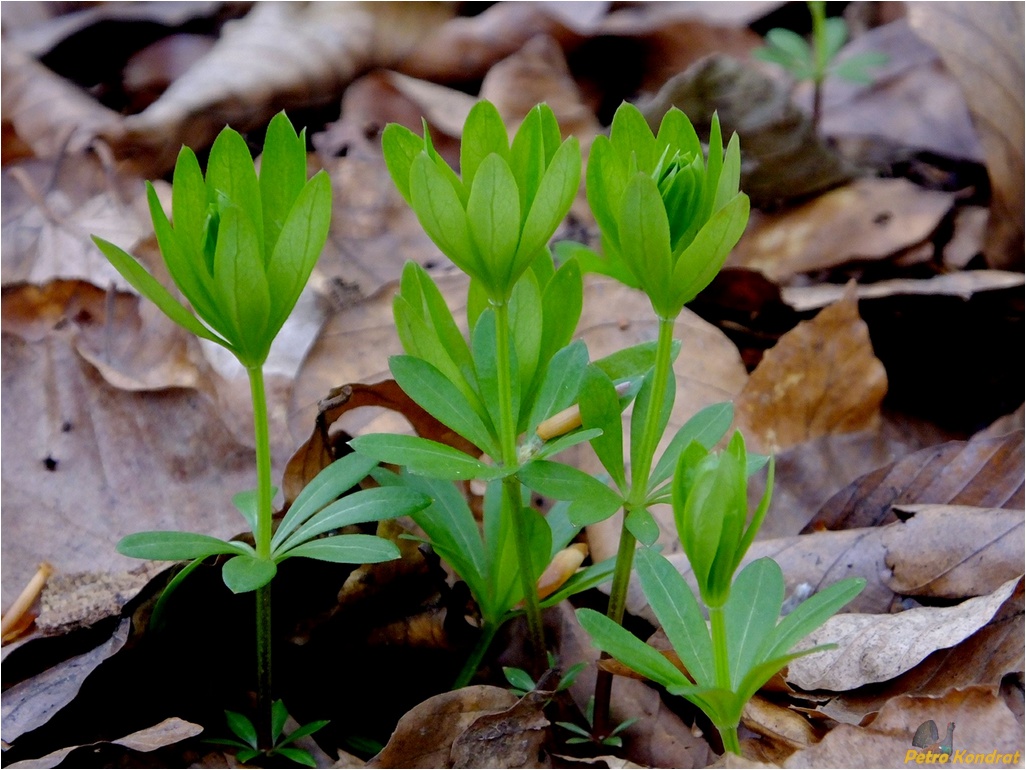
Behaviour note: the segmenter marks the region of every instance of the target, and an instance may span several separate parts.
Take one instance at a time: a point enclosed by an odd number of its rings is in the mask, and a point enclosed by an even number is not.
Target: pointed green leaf
[[[579,388],[588,359],[588,351],[583,341],[576,341],[558,351],[547,364],[533,403],[528,421],[528,432],[533,434],[539,423],[571,405],[577,398]]]
[[[516,182],[506,161],[497,155],[488,155],[480,165],[474,178],[467,205],[466,214],[471,240],[484,268],[487,284],[491,293],[501,292],[504,299],[518,276],[513,274],[513,258],[517,251],[520,232],[520,212]]]
[[[376,536],[361,534],[347,534],[307,541],[286,550],[276,558],[279,562],[285,558],[300,557],[333,563],[352,564],[368,564],[394,560],[400,558],[400,551],[394,543]]]
[[[266,132],[262,155],[260,161],[259,184],[264,230],[264,247],[267,254],[273,253],[279,236],[291,211],[306,183],[307,163],[305,141],[305,133],[298,135],[289,119],[284,112],[280,112],[271,119]]]
[[[207,212],[207,198],[204,178],[195,154],[190,148],[183,146],[179,153],[174,172],[172,190],[172,212],[175,231],[188,252],[197,254],[201,251],[204,225]]]
[[[270,292],[259,247],[257,233],[249,217],[238,206],[230,206],[222,212],[215,256],[214,275],[217,300],[239,348],[238,352],[246,366],[262,364],[267,354],[271,340],[266,334],[270,310]]]
[[[494,154],[502,160],[508,160],[510,150],[507,129],[496,107],[489,100],[479,100],[468,114],[463,128],[460,151],[460,170],[464,184],[472,188],[480,168],[489,155]]]
[[[496,320],[494,310],[489,307],[481,313],[473,330],[472,351],[477,384],[480,395],[479,403],[483,401],[490,427],[490,435],[497,437],[498,432],[495,428],[501,424],[501,410],[508,407],[514,415],[520,412],[520,380],[516,377],[511,378],[508,403],[499,397],[497,358]],[[509,361],[514,371],[518,368],[516,348],[511,338],[508,344]],[[492,457],[497,457],[501,454],[495,451],[494,441],[489,451]]]
[[[733,403],[723,402],[706,407],[694,415],[677,431],[661,457],[652,474],[649,487],[650,491],[671,476],[677,464],[681,451],[694,440],[707,449],[713,448],[726,433],[733,421]]]
[[[239,511],[249,526],[251,532],[255,533],[257,529],[258,507],[258,493],[256,489],[240,492],[233,496],[232,501],[233,506]],[[272,485],[271,497],[277,494],[278,488]]]
[[[653,170],[658,159],[656,141],[651,129],[640,110],[634,105],[625,101],[616,110],[610,129],[610,141],[619,154],[626,156],[632,154],[636,157],[638,169],[648,172]]]
[[[603,466],[622,493],[626,492],[626,478],[623,455],[622,415],[619,397],[612,382],[607,375],[595,366],[588,366],[585,372],[579,395],[579,405],[583,426],[601,430],[602,434],[592,440],[592,447]]]
[[[539,364],[549,361],[560,350],[570,343],[579,321],[583,305],[583,287],[581,270],[576,259],[568,259],[554,274],[544,287],[542,298],[542,308],[543,324],[542,345],[538,355]]]
[[[249,554],[242,554],[229,559],[222,568],[222,577],[225,584],[232,592],[237,594],[253,591],[270,583],[276,573],[277,569],[275,562],[269,559],[265,559]]]
[[[518,281],[512,291],[510,302],[510,324],[511,338],[516,354],[516,375],[514,379],[518,381],[520,401],[512,411],[519,434],[525,428],[531,403],[523,404],[523,397],[529,394],[537,370],[543,337],[543,315],[541,292],[533,272],[528,271]]]
[[[504,666],[502,670],[507,682],[514,687],[526,692],[534,691],[535,687],[535,681],[522,669],[512,667]]]
[[[233,205],[239,207],[249,219],[256,235],[257,251],[261,264],[265,253],[263,240],[264,234],[260,187],[252,157],[246,142],[238,132],[226,127],[216,137],[209,154],[206,177],[207,201],[222,209],[222,195]]]
[[[290,733],[278,744],[277,748],[279,749],[302,738],[316,733],[330,723],[330,720],[316,720],[299,727],[294,731]]]
[[[141,559],[173,561],[199,559],[212,555],[235,553],[243,554],[247,552],[240,544],[227,542],[210,536],[196,533],[173,531],[147,531],[126,536],[118,543],[116,550],[122,555]]]
[[[669,561],[651,549],[643,548],[636,553],[638,575],[647,598],[671,644],[685,666],[698,684],[713,684],[715,675],[712,646],[708,629],[700,608],[688,585]]]
[[[655,408],[652,398],[655,376],[654,368],[645,377],[637,396],[631,418],[630,456],[632,469],[638,468],[642,466],[641,456],[642,452],[648,452],[650,459],[654,454],[656,446],[645,446],[645,427],[649,418],[649,411]],[[665,431],[676,395],[675,377],[672,367],[670,367],[664,389],[656,436],[661,436]],[[632,483],[641,486],[646,485],[647,479],[632,479]],[[647,459],[645,465],[650,464]]]
[[[289,715],[285,706],[282,700],[278,699],[272,705],[271,736],[272,744],[276,744],[283,731],[284,727]]]
[[[303,489],[293,502],[281,522],[272,539],[271,546],[273,550],[302,523],[363,480],[378,463],[373,459],[356,453],[351,453],[334,462],[319,472]]]
[[[277,747],[272,753],[280,755],[297,764],[313,768],[317,768],[317,762],[310,753],[305,749],[294,747]]]
[[[728,655],[731,684],[735,692],[739,691],[743,680],[748,673],[759,661],[759,655],[774,632],[779,617],[784,595],[784,579],[779,566],[771,558],[761,558],[747,565],[736,578],[723,611],[727,632]]]
[[[546,170],[523,225],[523,232],[517,249],[513,276],[525,269],[538,251],[546,245],[568,212],[579,187],[581,168],[581,155],[578,140],[572,137],[568,139],[559,147]]]
[[[691,684],[682,673],[660,653],[608,618],[591,609],[580,609],[576,611],[579,623],[590,636],[595,646],[611,655],[638,673],[664,686]]]
[[[691,300],[715,278],[731,250],[739,240],[747,225],[749,214],[749,200],[747,195],[741,193],[713,215],[678,259],[673,273],[674,307],[681,307]]]
[[[517,475],[525,485],[545,496],[558,500],[573,500],[569,514],[571,520],[576,524],[583,524],[585,520],[575,515],[575,507],[580,506],[582,515],[589,519],[586,523],[593,523],[601,518],[591,518],[604,512],[605,519],[622,505],[622,498],[614,491],[597,479],[574,467],[546,460],[535,460],[523,466]]]
[[[592,440],[601,435],[601,431],[597,429],[590,430],[578,430],[561,436],[552,440],[546,442],[533,456],[534,459],[544,459],[548,457],[553,456],[571,447],[583,442]]]
[[[471,239],[470,228],[466,212],[456,190],[451,182],[427,154],[421,154],[414,159],[410,174],[410,188],[412,205],[424,230],[441,251],[463,270],[472,276],[484,280],[487,276],[484,265],[477,255]]]
[[[767,649],[763,650],[761,657],[768,659],[787,654],[802,639],[816,629],[858,595],[865,588],[866,581],[861,578],[849,578],[834,584],[810,597],[780,621]]]
[[[507,475],[507,470],[491,466],[449,446],[415,436],[373,434],[352,439],[349,443],[353,449],[378,461],[407,466],[411,473],[449,480],[492,479]]]
[[[255,748],[257,745],[257,737],[256,730],[252,722],[248,718],[241,714],[236,712],[226,710],[225,714],[229,729],[245,743]]]
[[[656,542],[660,533],[659,527],[649,510],[645,507],[637,507],[630,510],[625,520],[625,525],[628,531],[643,545],[650,546]]]
[[[414,158],[424,151],[424,139],[418,136],[404,126],[394,123],[389,123],[385,128],[382,135],[382,149],[387,169],[396,187],[408,204],[413,205],[410,190],[410,174]]]
[[[652,301],[654,309],[663,317],[672,318],[677,312],[668,306],[672,300],[670,228],[661,195],[655,181],[643,173],[638,173],[630,180],[624,193],[620,213],[621,228],[630,231],[630,237],[621,236],[620,252],[625,262]]]

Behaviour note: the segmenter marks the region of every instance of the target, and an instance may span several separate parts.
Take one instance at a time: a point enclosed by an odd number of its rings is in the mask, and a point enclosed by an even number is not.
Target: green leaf
[[[670,147],[671,152],[678,149],[684,157],[690,156],[696,158],[703,157],[702,144],[690,120],[684,112],[676,108],[672,108],[663,115],[656,138],[656,149],[661,154],[664,148]]]
[[[579,188],[581,168],[581,156],[579,144],[576,138],[570,137],[559,147],[546,170],[523,225],[523,229],[512,274],[517,276],[530,262],[539,250],[548,243],[559,224],[565,217]]]
[[[561,436],[552,440],[548,441],[533,455],[533,459],[544,459],[557,454],[571,447],[584,442],[592,440],[602,434],[597,428],[591,430],[578,430]]]
[[[617,382],[629,379],[640,378],[655,366],[656,341],[648,341],[626,348],[617,351],[610,355],[595,361],[594,365],[604,372],[612,381]]]
[[[277,747],[279,751],[283,747],[300,739],[314,734],[329,724],[331,720],[316,720],[299,727],[294,731],[290,733],[279,743]]]
[[[763,650],[760,657],[769,659],[785,655],[802,639],[820,626],[849,602],[853,600],[865,587],[866,581],[861,578],[850,578],[838,582],[819,592],[800,604],[797,608],[783,618],[777,626],[767,648]]]
[[[460,451],[446,445],[418,437],[386,434],[373,434],[352,439],[349,443],[354,450],[382,462],[406,466],[411,473],[449,480],[490,479],[499,478],[507,474],[508,470],[488,465]]]
[[[749,200],[747,195],[741,193],[713,215],[678,259],[673,274],[673,286],[676,293],[673,303],[678,309],[691,300],[713,280],[723,265],[730,251],[736,244],[745,230],[749,216]]]
[[[266,357],[272,337],[266,336],[270,310],[270,292],[256,232],[250,219],[238,206],[230,206],[222,212],[214,263],[214,277],[217,299],[239,348],[240,360],[247,366],[261,365]]]
[[[171,561],[201,559],[211,555],[232,553],[243,554],[248,553],[240,544],[227,542],[210,536],[196,533],[173,531],[147,531],[126,536],[117,544],[116,551],[125,556],[142,559]]]
[[[285,724],[289,716],[286,708],[282,700],[278,699],[272,704],[271,721],[271,740],[272,744],[276,744],[283,731]]]
[[[622,195],[627,183],[627,166],[617,154],[608,137],[600,135],[595,138],[590,151],[586,172],[587,199],[592,212],[604,236],[619,248],[618,216]],[[594,265],[593,260],[582,260],[583,265]],[[594,269],[585,267],[585,273]]]
[[[472,339],[472,352],[477,383],[481,399],[485,405],[492,428],[492,435],[497,435],[495,427],[501,425],[501,410],[508,407],[514,415],[520,412],[520,378],[513,377],[510,382],[511,388],[508,405],[499,396],[497,361],[497,337],[496,320],[494,310],[489,307],[481,313],[473,330]],[[517,353],[511,338],[508,345],[510,363],[515,371],[517,367]],[[494,457],[499,457],[500,453],[494,451],[494,440],[489,454]]]
[[[569,518],[576,524],[580,523],[573,514],[573,506],[583,500],[603,507],[612,506],[614,512],[622,503],[622,498],[614,491],[597,479],[574,467],[546,460],[535,460],[523,466],[517,475],[525,485],[543,495],[558,500],[568,500],[573,501]]]
[[[222,210],[222,196],[244,213],[255,233],[257,258],[263,264],[264,246],[264,231],[260,187],[252,157],[244,138],[233,129],[226,127],[216,137],[209,154],[206,175],[207,201]]]
[[[473,246],[467,214],[452,183],[425,153],[414,158],[410,174],[410,186],[412,205],[424,230],[441,251],[465,272],[481,280],[487,280],[487,273]]]
[[[374,535],[356,534],[345,534],[307,541],[285,550],[281,556],[276,557],[279,561],[286,558],[301,557],[327,562],[346,564],[368,564],[394,560],[400,558],[400,551],[394,543]]]
[[[117,270],[134,288],[160,308],[171,320],[199,337],[215,342],[234,352],[234,346],[221,336],[211,331],[164,288],[134,257],[115,245],[101,238],[92,235],[92,240]]]
[[[302,523],[363,480],[378,463],[373,459],[356,453],[346,455],[323,469],[306,485],[290,506],[273,537],[270,547],[275,548]]]
[[[201,253],[204,226],[207,210],[207,198],[205,182],[196,155],[190,148],[183,146],[179,153],[174,172],[172,191],[172,212],[175,231],[188,252],[196,254]]]
[[[634,105],[628,102],[624,102],[616,109],[610,129],[610,142],[620,155],[625,156],[635,155],[637,168],[646,172],[651,171],[658,160],[656,141],[651,129],[640,110]]]
[[[770,457],[770,465],[764,492],[759,504],[748,526],[737,547],[731,572],[735,571],[754,540],[767,514],[771,499],[774,481],[775,465],[774,461]],[[748,468],[746,463],[745,472]]]
[[[225,714],[229,730],[247,744],[255,748],[258,744],[256,730],[252,722],[245,716],[240,713],[226,710]]]
[[[727,634],[728,661],[732,687],[737,692],[750,669],[759,662],[759,656],[775,629],[779,617],[784,595],[784,582],[782,572],[776,562],[770,558],[761,558],[747,565],[735,579],[723,611]]]
[[[488,157],[493,154],[505,161],[509,159],[510,150],[508,134],[504,123],[494,104],[487,100],[480,100],[471,109],[464,124],[461,141],[460,154],[460,171],[465,185],[471,187],[477,176],[479,169]],[[519,231],[519,217],[515,229]]]
[[[512,686],[526,692],[534,691],[536,684],[527,672],[519,668],[504,666],[502,669],[506,679]]]
[[[578,621],[598,648],[608,653],[638,673],[664,686],[691,684],[682,673],[660,653],[608,618],[593,610],[585,608],[576,610]]]
[[[430,503],[430,499],[415,490],[398,487],[389,487],[364,490],[348,495],[325,507],[302,524],[274,550],[276,557],[291,551],[298,545],[328,531],[355,524],[389,519],[409,514],[425,507]]]
[[[620,247],[623,259],[651,300],[655,311],[665,318],[673,318],[680,309],[671,307],[672,302],[670,229],[662,198],[656,182],[645,173],[638,173],[629,181],[622,200],[620,214],[621,229],[629,230],[632,237],[622,237]]]
[[[533,435],[539,423],[571,405],[577,398],[580,385],[588,359],[588,351],[583,341],[578,340],[556,352],[546,366],[528,419],[528,432]]]
[[[542,609],[554,606],[573,595],[599,586],[611,580],[614,572],[616,559],[612,557],[597,564],[593,564],[576,573],[554,592],[540,602]]]
[[[790,62],[789,67],[805,66],[811,68],[813,64],[813,53],[807,41],[796,33],[790,30],[782,28],[773,28],[767,32],[766,39],[770,46],[789,58]]]
[[[273,253],[280,234],[291,211],[306,183],[307,160],[306,156],[305,137],[297,134],[292,124],[284,112],[280,112],[272,118],[267,128],[260,164],[259,184],[264,230],[264,247],[267,254]],[[330,210],[330,188],[329,184],[329,206]]]
[[[649,418],[649,413],[655,406],[652,402],[652,393],[654,386],[655,370],[651,370],[646,375],[637,397],[631,417],[630,456],[632,469],[642,466],[642,453],[647,453],[647,458],[652,458],[657,446],[645,446],[645,428]],[[674,370],[669,366],[660,409],[656,437],[662,436],[669,419],[676,393]],[[648,483],[646,479],[632,479],[633,484],[642,486]]]
[[[643,548],[636,553],[638,575],[646,597],[674,649],[687,669],[698,684],[713,684],[715,675],[712,645],[708,629],[700,608],[688,585],[669,561],[651,549]]]
[[[822,41],[823,49],[823,58],[824,62],[830,62],[837,54],[843,46],[848,36],[848,32],[847,25],[844,19],[839,17],[833,17],[825,20],[823,26],[823,37]]]
[[[637,507],[630,510],[625,520],[625,525],[628,530],[638,541],[647,546],[653,545],[659,537],[660,530],[652,515],[646,507]]]
[[[521,123],[514,137],[509,154],[509,163],[516,179],[519,195],[520,210],[523,216],[529,212],[547,165],[545,146],[540,110],[532,109]]]
[[[330,179],[325,171],[316,174],[300,191],[282,226],[266,269],[268,282],[271,292],[271,306],[268,334],[275,335],[291,313],[317,262],[328,237],[332,208],[332,193]]]
[[[544,287],[542,299],[543,334],[538,359],[540,366],[549,361],[559,351],[570,343],[579,321],[583,304],[583,286],[580,266],[575,259],[570,259],[561,266]]]
[[[413,162],[416,157],[424,152],[425,141],[404,126],[394,123],[389,123],[385,128],[382,135],[382,149],[387,169],[397,189],[409,205],[413,206],[410,188],[410,175]]]
[[[859,55],[850,56],[834,64],[830,70],[830,74],[855,83],[868,84],[874,80],[874,76],[867,70],[882,67],[888,64],[890,60],[886,54],[874,52],[867,52]]]
[[[509,290],[518,277],[513,271],[513,260],[517,250],[520,232],[520,211],[516,182],[506,161],[497,155],[489,155],[481,163],[474,178],[467,205],[466,214],[471,240],[484,267],[484,279],[494,300],[505,299]]]
[[[235,556],[227,561],[222,568],[222,577],[225,584],[232,592],[237,594],[253,591],[270,583],[277,571],[277,566],[273,560],[265,559],[249,554]]]
[[[237,761],[244,764],[262,755],[264,752],[258,749],[251,749],[238,752],[236,756]]]
[[[510,302],[510,316],[511,338],[516,354],[516,378],[519,382],[520,403],[512,410],[519,432],[526,428],[526,422],[531,406],[530,402],[525,403],[525,397],[529,397],[533,386],[543,339],[543,310],[541,293],[534,273],[529,271],[518,280],[512,291]]]
[[[473,365],[470,350],[449,309],[437,285],[424,269],[414,262],[410,262],[408,270],[417,282],[427,320],[456,368],[463,376],[463,382],[459,378],[451,377],[453,381],[466,394],[472,391],[467,379],[473,371]],[[483,414],[482,406],[476,405],[479,414]],[[437,367],[444,372],[443,367]]]
[[[600,429],[602,433],[591,441],[592,447],[596,455],[622,494],[626,492],[626,477],[623,456],[623,446],[622,423],[620,401],[613,384],[607,375],[595,366],[589,366],[585,371],[579,394],[579,406],[583,425],[588,428]]]
[[[258,509],[258,494],[257,490],[247,490],[233,495],[232,502],[233,506],[239,511],[249,526],[251,532],[255,533],[257,529]],[[277,494],[278,488],[272,485],[271,497]]]
[[[680,454],[692,441],[696,441],[706,449],[711,449],[726,433],[733,421],[733,404],[729,402],[722,402],[706,407],[691,417],[674,435],[651,475],[649,487],[650,493],[658,485],[670,477],[676,467]]]
[[[153,631],[158,631],[164,627],[164,616],[167,604],[176,590],[187,578],[193,572],[201,565],[205,557],[201,557],[194,560],[178,571],[165,587],[153,608],[149,621],[148,628]]]
[[[499,456],[500,451],[490,429],[483,423],[473,407],[458,388],[454,385],[436,368],[427,362],[413,356],[394,356],[389,359],[390,370],[401,388],[431,415],[493,457]]]

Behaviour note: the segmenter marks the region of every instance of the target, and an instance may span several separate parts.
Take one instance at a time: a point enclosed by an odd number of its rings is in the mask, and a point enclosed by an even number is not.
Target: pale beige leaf
[[[869,683],[886,681],[910,669],[936,650],[952,647],[986,625],[1016,588],[1019,577],[1009,581],[991,594],[969,599],[952,607],[921,607],[890,615],[843,614],[834,616],[805,639],[801,646],[808,647],[828,643],[837,644],[837,648],[800,658],[789,664],[787,680],[802,689],[844,691]]]
[[[992,189],[989,225],[985,253],[989,263],[995,267],[1013,269],[1023,266],[1024,218],[1024,119],[1023,6],[1019,3],[990,3],[983,5],[965,2],[951,3],[916,3],[909,6],[909,20],[915,32],[932,45],[961,86],[983,146]]]
[[[766,353],[738,398],[736,405],[738,425],[755,451],[775,452],[824,435],[857,431],[874,427],[879,419],[879,410],[887,388],[887,377],[883,366],[874,354],[867,327],[858,314],[858,303],[850,290],[844,298],[820,312],[813,320],[801,323],[785,335]]]
[[[908,180],[864,178],[820,196],[794,209],[754,220],[728,260],[728,264],[759,270],[772,280],[782,284],[798,274],[834,267],[853,261],[882,260],[923,241],[933,233],[952,206],[954,194],[920,188]]]
[[[817,737],[808,721],[793,710],[779,705],[757,695],[745,705],[742,715],[742,725],[771,741],[781,743],[793,750],[806,747],[818,741]]]

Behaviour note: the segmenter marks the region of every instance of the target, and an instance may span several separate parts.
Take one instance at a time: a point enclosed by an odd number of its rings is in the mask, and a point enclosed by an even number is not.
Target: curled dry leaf
[[[935,651],[909,671],[885,683],[875,683],[839,694],[827,703],[819,705],[817,710],[836,721],[851,724],[867,723],[893,697],[909,695],[940,698],[953,689],[980,686],[997,695],[1006,675],[1022,671],[1024,624],[1023,585],[1021,580],[1015,591],[983,628],[955,646]]]
[[[1023,511],[979,508],[967,506],[926,505],[907,505],[895,506],[895,511],[904,524],[898,548],[889,546],[888,565],[892,570],[887,584],[897,593],[914,596],[932,596],[946,598],[959,598],[976,594],[985,586],[993,586],[1015,577],[1021,570],[1026,558]],[[952,538],[936,536],[946,530],[973,533],[971,537]]]
[[[387,66],[401,59],[418,39],[451,14],[451,8],[441,3],[412,4],[396,3],[369,4],[347,3],[281,4],[257,4],[244,18],[226,24],[216,45],[143,112],[128,117],[107,137],[121,157],[130,157],[151,176],[170,168],[182,143],[195,148],[207,147],[226,122],[243,131],[263,125],[272,114],[283,108],[309,107],[334,101],[358,74],[375,66]]]
[[[891,506],[909,503],[952,504],[1020,510],[1024,507],[1023,432],[1019,430],[997,438],[983,438],[967,442],[955,441],[922,450],[863,476],[832,497],[802,531],[809,532],[824,528],[832,529],[870,527],[896,520]]]
[[[58,712],[74,700],[86,680],[102,663],[120,650],[128,639],[132,621],[127,618],[121,621],[110,638],[91,650],[70,658],[36,675],[17,683],[5,690],[0,712],[2,716],[2,740],[10,745],[27,733],[45,724]]]
[[[742,724],[768,741],[774,744],[781,744],[789,749],[788,753],[795,750],[809,746],[817,742],[818,737],[809,722],[802,716],[793,710],[777,704],[757,695],[745,705],[742,715]]]
[[[868,683],[887,681],[909,670],[936,650],[954,646],[987,624],[1016,589],[1020,579],[1014,578],[989,595],[972,598],[952,607],[919,607],[895,614],[874,615],[844,614],[834,616],[802,642],[803,648],[828,643],[837,644],[837,648],[800,658],[790,663],[787,678],[789,682],[805,690],[829,690],[837,692],[856,688]]]
[[[840,300],[823,310],[811,321],[803,322],[786,334],[764,356],[738,397],[736,405],[738,425],[755,451],[775,452],[823,435],[870,429],[879,422],[879,409],[887,390],[887,377],[883,366],[874,354],[867,327],[858,314],[858,303],[852,290]]]
[[[777,283],[785,283],[798,274],[835,267],[854,261],[881,260],[926,240],[936,229],[953,204],[954,194],[924,189],[904,179],[882,179],[864,178],[822,195],[794,209],[766,216],[753,222],[729,258],[727,264],[759,270]]]
[[[918,726],[930,718],[942,726],[950,722],[956,723],[950,766],[970,766],[1009,767],[1021,763],[1023,750],[1022,726],[1002,699],[984,688],[969,687],[962,690],[953,690],[941,698],[909,696],[899,696],[886,703],[873,723],[864,728],[843,724],[830,731],[820,743],[792,755],[783,766],[791,768],[814,767],[900,767],[915,760],[915,754],[909,757],[909,750],[918,751],[910,744]]]
[[[452,749],[455,741],[481,716],[507,710],[515,705],[519,699],[506,689],[485,685],[476,685],[434,696],[414,707],[400,719],[387,744],[366,766],[372,768],[404,767],[409,768],[442,768],[453,767]]]
[[[1016,3],[1002,3],[979,6],[965,2],[916,4],[909,7],[909,20],[913,30],[933,46],[962,88],[983,147],[992,188],[991,203],[985,254],[990,265],[1000,268],[1021,269],[1023,265],[1024,210],[1024,121],[1023,7]]]
[[[80,751],[84,754],[89,753],[95,755],[101,747],[109,745],[117,746],[136,752],[150,752],[195,737],[203,732],[204,727],[176,717],[171,717],[154,726],[137,731],[123,737],[108,742],[66,747],[36,759],[12,763],[7,767],[14,768],[57,768],[74,753]],[[88,758],[84,756],[77,761],[88,762]]]
[[[553,766],[549,758],[541,759],[550,721],[543,714],[546,696],[539,692],[530,692],[506,711],[479,716],[454,740],[451,750],[452,768],[544,768]]]
[[[926,279],[892,279],[854,287],[859,300],[875,299],[903,295],[934,295],[958,297],[967,300],[977,293],[1022,286],[1026,280],[1022,273],[993,270],[975,270],[942,274]],[[799,313],[824,307],[842,298],[848,289],[831,283],[798,287],[782,287],[781,292],[782,299]]]

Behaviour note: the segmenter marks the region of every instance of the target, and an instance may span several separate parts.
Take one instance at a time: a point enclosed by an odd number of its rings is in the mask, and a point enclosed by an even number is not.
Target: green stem
[[[709,607],[714,666],[714,674],[716,687],[728,691],[732,691],[729,666],[727,632],[723,607]],[[726,726],[716,725],[721,735],[725,750],[740,755],[740,749],[736,724]]]
[[[537,592],[528,536],[523,518],[521,483],[515,475],[503,478],[503,490],[512,524],[522,588],[524,596],[524,608],[536,665],[535,676],[545,669],[545,646],[539,598]],[[516,418],[512,409],[512,368],[510,352],[510,328],[508,303],[494,303],[496,321],[496,360],[500,421],[501,462],[507,468],[517,467],[517,440]]]
[[[254,534],[257,558],[270,559],[270,550],[272,519],[272,491],[271,460],[267,406],[262,367],[256,366],[248,368],[253,408],[257,474],[257,526]],[[257,725],[259,744],[262,748],[271,748],[272,669],[271,585],[267,584],[256,591],[256,646],[257,668]]]
[[[484,622],[481,633],[470,656],[466,661],[451,689],[459,689],[468,685],[477,671],[499,628],[500,624]]]
[[[642,446],[637,454],[638,462],[631,470],[631,485],[624,510],[624,516],[606,617],[622,625],[633,562],[636,540],[627,528],[626,521],[631,510],[644,507],[648,491],[649,478],[656,449],[662,436],[660,417],[668,379],[671,373],[674,319],[660,318],[655,363],[654,378],[650,403],[642,435]],[[599,670],[596,683],[593,731],[596,738],[604,738],[608,733],[612,675]]]

